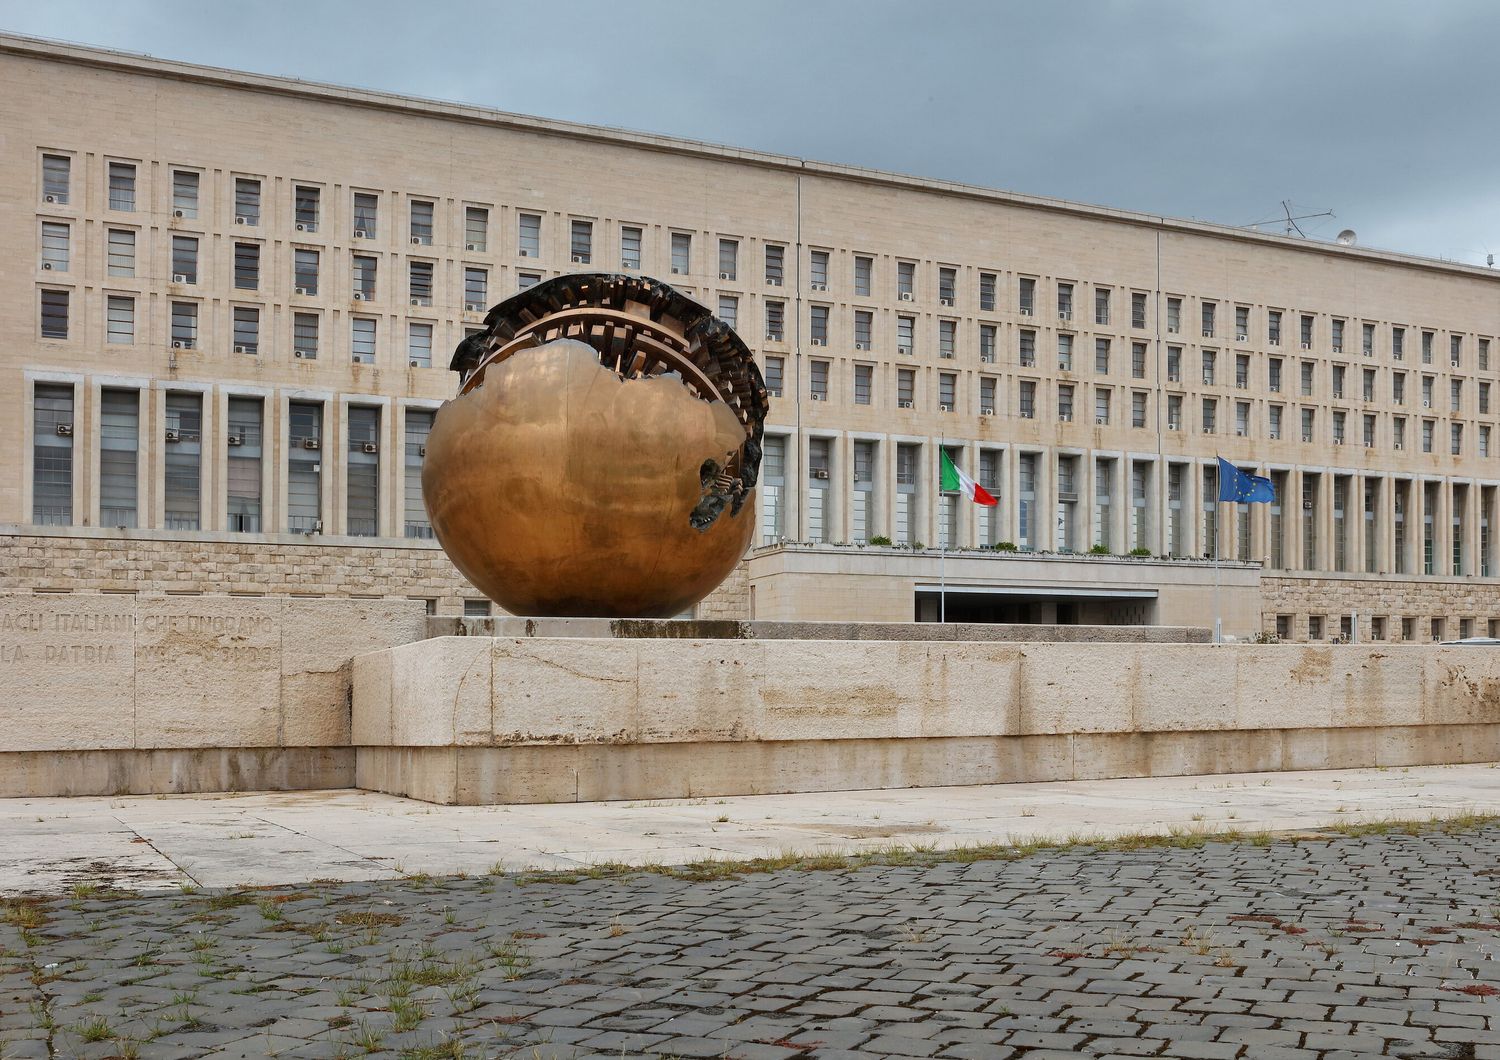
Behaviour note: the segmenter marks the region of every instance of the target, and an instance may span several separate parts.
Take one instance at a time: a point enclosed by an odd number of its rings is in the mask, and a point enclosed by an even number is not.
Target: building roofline
[[[1204,221],[1177,218],[840,163],[821,161],[661,134],[526,115],[492,108],[343,85],[158,58],[146,54],[0,32],[0,53],[38,59],[371,108],[703,158],[900,189],[924,191],[997,204],[1044,210],[1094,220],[1113,221],[1170,233],[1224,238],[1300,252],[1337,255],[1366,261],[1455,274],[1483,280],[1500,280],[1500,270],[1413,254],[1295,238]]]

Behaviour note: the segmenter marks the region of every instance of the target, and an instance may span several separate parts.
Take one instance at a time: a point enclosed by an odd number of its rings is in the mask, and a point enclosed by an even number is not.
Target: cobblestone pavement
[[[1366,1056],[1500,1058],[1500,826],[1441,831],[1243,840],[1140,849],[1042,848],[1004,860],[944,860],[923,852],[857,868],[808,867],[723,877],[720,869],[688,870],[696,879],[643,873],[546,879],[511,875],[427,878],[139,897],[76,888],[67,896],[8,901],[0,936],[0,1056],[410,1056],[839,1058],[856,1056],[983,1057],[1078,1055],[1277,1058]]]

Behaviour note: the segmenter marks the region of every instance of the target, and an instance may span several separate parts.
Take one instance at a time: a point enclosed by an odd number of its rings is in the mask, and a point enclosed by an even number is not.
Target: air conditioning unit
[[[424,300],[422,298],[414,297],[410,299],[410,304],[413,306],[420,306],[424,304]]]
[[[181,349],[188,348],[184,340],[173,340],[171,343],[171,348],[176,349]]]
[[[811,338],[811,346],[820,347],[826,346],[826,340],[818,338]]]
[[[861,342],[857,342],[853,345],[856,351],[869,351],[869,344]]]
[[[1367,448],[1373,448],[1374,444],[1373,440],[1366,440],[1363,445]]]
[[[906,399],[898,401],[898,407],[904,409],[914,409],[914,401],[910,399]]]
[[[175,443],[180,441],[180,435],[178,430],[168,428],[165,432],[165,441],[168,443]]]
[[[818,392],[812,392],[810,395],[810,400],[819,402],[826,401],[826,395]]]
[[[811,475],[812,479],[825,480],[829,479],[829,471],[825,468],[817,468],[811,470]]]
[[[639,264],[628,261],[622,261],[621,268],[626,270],[639,268]]]
[[[1282,434],[1278,431],[1273,430],[1269,432],[1269,436],[1271,440],[1280,440]]]
[[[1400,442],[1393,443],[1393,449],[1399,451],[1403,449],[1403,444]]]
[[[370,238],[368,230],[355,229],[352,236],[357,239],[366,239]]]
[[[913,348],[910,346],[898,346],[898,354],[909,356],[913,354]]]
[[[43,271],[51,271],[54,265],[50,262],[44,262],[40,265]]]
[[[307,287],[296,287],[295,292],[297,295],[308,296],[312,294],[312,289]]]
[[[1240,342],[1248,342],[1248,337],[1247,333],[1240,332],[1236,336],[1236,340]]]
[[[1100,416],[1096,416],[1096,426],[1100,426],[1107,425],[1108,421],[1106,417]]]
[[[1425,409],[1431,409],[1432,405],[1430,400],[1424,400],[1422,403],[1422,407]]]
[[[1059,412],[1059,422],[1072,422],[1073,417],[1071,412]]]
[[[1029,419],[1033,419],[1035,415],[1034,409],[1022,409],[1020,412],[1020,418]]]
[[[980,410],[980,416],[994,416],[994,410],[993,406],[982,406]]]
[[[1061,321],[1070,321],[1072,317],[1071,311],[1066,311],[1060,310],[1058,314],[1058,319]]]
[[[363,292],[357,291],[353,293],[353,301],[366,301],[369,297]]]
[[[181,219],[185,217],[185,212],[180,209],[175,209],[172,216],[176,219]],[[300,230],[301,226],[298,226]]]
[[[902,301],[910,302],[914,300],[914,296],[912,292],[908,291],[904,291],[899,293],[899,299]]]
[[[172,274],[172,283],[185,284],[189,282],[186,274]]]
[[[581,255],[571,255],[571,262],[574,264],[587,264],[587,259]]]
[[[364,442],[361,446],[361,451],[366,454],[373,454],[379,451],[376,443],[372,442]]]
[[[1214,427],[1211,425],[1204,425],[1202,428],[1202,434],[1214,434]]]
[[[1240,437],[1244,437],[1247,435],[1247,431],[1243,428],[1236,428],[1236,436]]]
[[[1214,338],[1214,332],[1209,330],[1205,330],[1201,332],[1203,338]]]
[[[721,271],[718,276],[722,280],[735,280],[735,273]]]
[[[1279,384],[1271,384],[1269,387],[1270,391],[1274,393],[1279,393],[1281,389]]]
[[[226,440],[228,446],[233,447],[243,446],[244,440],[243,436],[230,434]]]
[[[427,452],[427,448],[424,444],[423,446],[419,446],[418,455],[425,457]]]
[[[678,275],[685,274],[685,270],[675,265],[671,266],[671,274]]]
[[[320,440],[317,438],[310,437],[302,439],[302,448],[315,451],[320,449]]]
[[[476,252],[480,250],[479,245],[474,243],[466,243],[465,248],[466,252]]]
[[[246,217],[237,215],[234,220],[234,224],[242,226],[248,224],[248,220]]]
[[[58,423],[55,428],[57,436],[71,437],[73,432],[72,424],[66,423]]]
[[[1169,422],[1167,425],[1167,429],[1170,431],[1176,431],[1180,429],[1180,424],[1173,422]]]
[[[766,332],[766,340],[771,341],[778,342],[782,341],[782,334],[779,332]]]
[[[779,278],[775,278],[767,277],[766,282],[767,286],[776,287],[782,286],[782,280]]]
[[[1301,342],[1301,350],[1311,350],[1312,347],[1310,342]]]
[[[518,256],[523,257],[530,257],[531,253],[529,249],[525,248],[521,248],[518,252]],[[674,267],[674,272],[677,271]]]
[[[1236,387],[1239,389],[1248,389],[1248,381],[1244,380],[1236,380]]]
[[[940,403],[939,408],[940,412],[949,413],[953,412],[953,406],[949,404]]]
[[[307,232],[312,230],[306,222],[299,222],[294,225],[296,231],[301,232]]]
[[[421,367],[421,362],[414,360],[409,360],[409,367]]]
[[[306,355],[305,351],[301,349],[294,349],[294,357],[300,359],[305,357]]]
[[[1022,306],[1019,310],[1019,315],[1026,317],[1029,317],[1033,315],[1033,311],[1032,307],[1026,306]]]
[[[1212,385],[1214,382],[1214,377],[1212,373],[1203,373],[1203,383],[1206,385]]]
[[[948,307],[952,307],[954,304],[954,299],[950,297],[940,298],[940,305]]]
[[[1312,510],[1314,506],[1312,501],[1303,501],[1303,510]]]
[[[816,291],[825,292],[829,289],[826,283],[813,282],[810,285],[811,290]]]
[[[1457,360],[1452,360],[1450,363],[1450,367],[1456,369],[1460,367],[1460,362]]]
[[[233,348],[233,352],[239,354],[249,353],[249,348],[244,345],[235,345]]]
[[[1332,444],[1336,446],[1342,446],[1344,443],[1344,439],[1336,437],[1332,440]]]
[[[48,204],[53,204],[57,203],[57,196],[53,194],[46,194],[44,197],[44,202]]]
[[[1172,326],[1170,324],[1167,328],[1167,334],[1175,334],[1179,333],[1179,328],[1176,326]]]

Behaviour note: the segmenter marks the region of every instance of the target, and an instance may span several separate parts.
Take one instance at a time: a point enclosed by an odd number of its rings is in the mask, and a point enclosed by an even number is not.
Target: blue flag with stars
[[[1218,460],[1219,477],[1218,500],[1222,502],[1250,503],[1271,502],[1275,500],[1274,486],[1269,478],[1245,473],[1220,456]]]

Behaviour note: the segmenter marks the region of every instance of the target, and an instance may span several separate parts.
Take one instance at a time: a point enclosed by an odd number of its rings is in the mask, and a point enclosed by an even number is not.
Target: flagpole
[[[944,438],[940,433],[939,466],[940,471],[938,489],[939,507],[938,531],[940,542],[940,624],[946,624],[946,584],[945,575],[946,535],[943,530],[942,522],[945,497],[942,487],[942,462],[944,455]]]
[[[1215,519],[1213,549],[1214,571],[1213,605],[1214,609],[1214,644],[1222,644],[1222,622],[1220,608],[1220,572],[1219,568],[1220,548],[1220,538],[1222,518],[1222,502],[1220,498],[1221,488],[1222,468],[1216,458],[1215,471]]]

